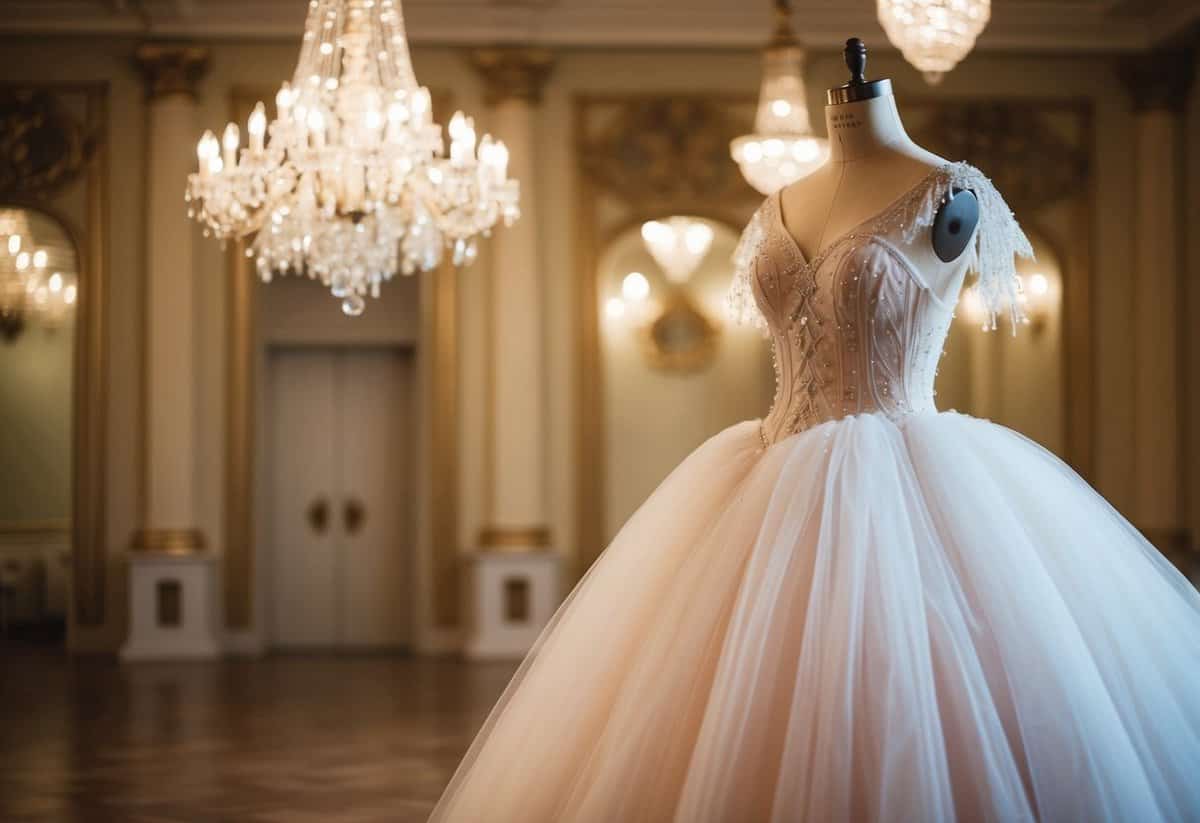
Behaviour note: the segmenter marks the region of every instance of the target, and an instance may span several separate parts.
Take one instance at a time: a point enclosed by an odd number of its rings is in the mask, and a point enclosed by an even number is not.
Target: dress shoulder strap
[[[1007,314],[1011,321],[1014,333],[1017,326],[1024,318],[1021,302],[1021,282],[1016,271],[1016,257],[1033,259],[1033,251],[1030,243],[1004,199],[989,179],[978,169],[966,163],[950,163],[939,170],[934,179],[910,205],[911,212],[903,218],[905,242],[913,242],[919,232],[931,227],[941,206],[954,190],[970,190],[979,201],[979,220],[973,240],[969,246],[968,270],[978,276],[978,293],[988,315],[988,328],[995,329],[998,315]]]

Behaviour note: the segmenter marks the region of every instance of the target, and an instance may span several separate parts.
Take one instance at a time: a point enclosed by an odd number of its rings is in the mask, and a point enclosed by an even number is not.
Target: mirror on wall
[[[761,417],[769,406],[774,385],[766,339],[756,330],[730,323],[723,307],[732,272],[731,256],[738,239],[737,231],[724,223],[690,215],[666,215],[626,227],[603,248],[598,260],[597,293],[601,318],[600,343],[605,390],[606,538],[610,540],[620,526],[679,462],[711,435],[739,421]]]
[[[62,224],[44,212],[24,207],[0,206],[0,376],[0,476],[4,477],[0,493],[0,632],[5,640],[27,636],[43,640],[59,641],[65,624],[72,509],[72,429],[76,300],[78,293],[78,256],[74,243]]]
[[[1021,297],[1026,318],[1013,335],[1007,318],[998,318],[998,329],[986,333],[982,328],[987,319],[971,277],[962,292],[937,381],[939,408],[957,410],[994,421],[1021,432],[1062,457],[1067,455],[1063,319],[1063,267],[1060,257],[1045,236],[1028,226],[1024,228],[1034,248],[1035,259],[1018,261],[1018,272],[1022,285]]]

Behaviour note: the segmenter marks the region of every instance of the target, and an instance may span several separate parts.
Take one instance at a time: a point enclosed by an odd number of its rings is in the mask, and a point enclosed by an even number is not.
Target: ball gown
[[[959,281],[970,271],[992,316],[1017,306],[1015,256],[1031,254],[1028,242],[999,193],[978,169],[956,162],[939,167],[894,203],[807,260],[781,222],[778,195],[769,197],[746,228],[737,255],[732,307],[762,322],[773,340],[778,386],[770,413],[719,432],[686,458],[634,514],[554,616],[489,717],[432,815],[450,823],[739,823],[755,821],[1155,821],[1200,819],[1200,596],[1135,529],[1064,463],[1028,439],[992,422],[934,408],[934,373],[952,317],[953,303],[938,298],[904,250],[925,241],[939,206],[952,189],[971,189],[981,205],[975,236],[957,262]]]

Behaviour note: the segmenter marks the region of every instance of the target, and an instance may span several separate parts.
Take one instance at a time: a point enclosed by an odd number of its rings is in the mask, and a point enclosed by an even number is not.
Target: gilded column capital
[[[147,100],[153,100],[175,94],[184,94],[194,98],[197,96],[197,84],[209,66],[209,51],[207,47],[181,42],[146,42],[137,48],[134,59],[144,78]]]
[[[471,53],[471,64],[480,72],[486,84],[485,99],[490,106],[511,99],[523,100],[535,104],[540,102],[542,90],[554,64],[553,53],[544,49],[522,47],[514,48],[497,48],[474,49]]]
[[[1190,47],[1159,47],[1144,53],[1123,58],[1118,66],[1118,75],[1130,96],[1134,111],[1168,111],[1181,114],[1187,106],[1189,93],[1193,79],[1195,49]]]

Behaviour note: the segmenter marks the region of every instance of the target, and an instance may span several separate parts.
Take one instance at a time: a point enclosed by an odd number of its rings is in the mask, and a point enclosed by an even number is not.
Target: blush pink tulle
[[[687,823],[759,821],[1148,821],[1200,819],[1200,598],[1184,578],[1078,476],[1045,450],[1003,427],[954,413],[927,412],[894,420],[872,413],[824,423],[763,449],[757,422],[741,423],[715,436],[683,462],[630,520],[553,619],[494,710],[434,812],[433,820],[457,823]]]

